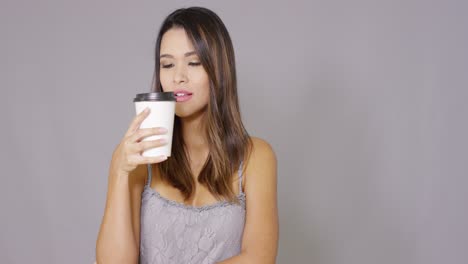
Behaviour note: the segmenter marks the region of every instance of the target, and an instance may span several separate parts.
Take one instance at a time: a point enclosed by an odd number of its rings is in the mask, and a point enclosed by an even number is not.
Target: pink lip
[[[183,96],[180,96],[176,97],[176,102],[183,102],[187,101],[191,99],[192,95],[187,95]]]
[[[179,102],[184,102],[190,100],[192,96],[192,93],[188,91],[184,90],[175,90],[174,93],[175,96],[178,93],[183,93],[187,95],[181,96],[176,96],[176,101]]]

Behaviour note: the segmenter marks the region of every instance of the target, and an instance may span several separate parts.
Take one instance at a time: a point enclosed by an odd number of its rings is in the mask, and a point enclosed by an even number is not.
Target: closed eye
[[[173,64],[161,64],[161,67],[164,68],[169,68],[173,67]]]
[[[189,65],[192,66],[197,66],[201,65],[201,62],[190,62]]]

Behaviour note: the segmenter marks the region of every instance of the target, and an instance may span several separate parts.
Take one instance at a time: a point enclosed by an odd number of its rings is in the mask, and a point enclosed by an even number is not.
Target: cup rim
[[[176,101],[176,98],[173,92],[149,92],[145,93],[138,93],[133,100],[133,102],[148,101]]]

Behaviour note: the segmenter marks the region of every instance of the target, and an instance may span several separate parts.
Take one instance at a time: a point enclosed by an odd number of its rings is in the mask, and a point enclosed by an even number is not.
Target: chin
[[[207,108],[207,104],[206,106],[201,108],[202,109],[189,109],[181,107],[176,107],[175,115],[180,118],[185,119],[190,118],[194,118],[198,117],[202,115],[206,112]]]

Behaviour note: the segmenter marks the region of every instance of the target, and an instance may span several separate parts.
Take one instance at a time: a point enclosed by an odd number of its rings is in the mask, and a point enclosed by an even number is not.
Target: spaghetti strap
[[[151,164],[147,164],[148,177],[147,178],[146,185],[150,187],[152,177],[151,170]]]
[[[240,164],[238,173],[239,177],[239,193],[241,194],[243,193],[242,186],[242,169],[243,161],[241,161]]]

